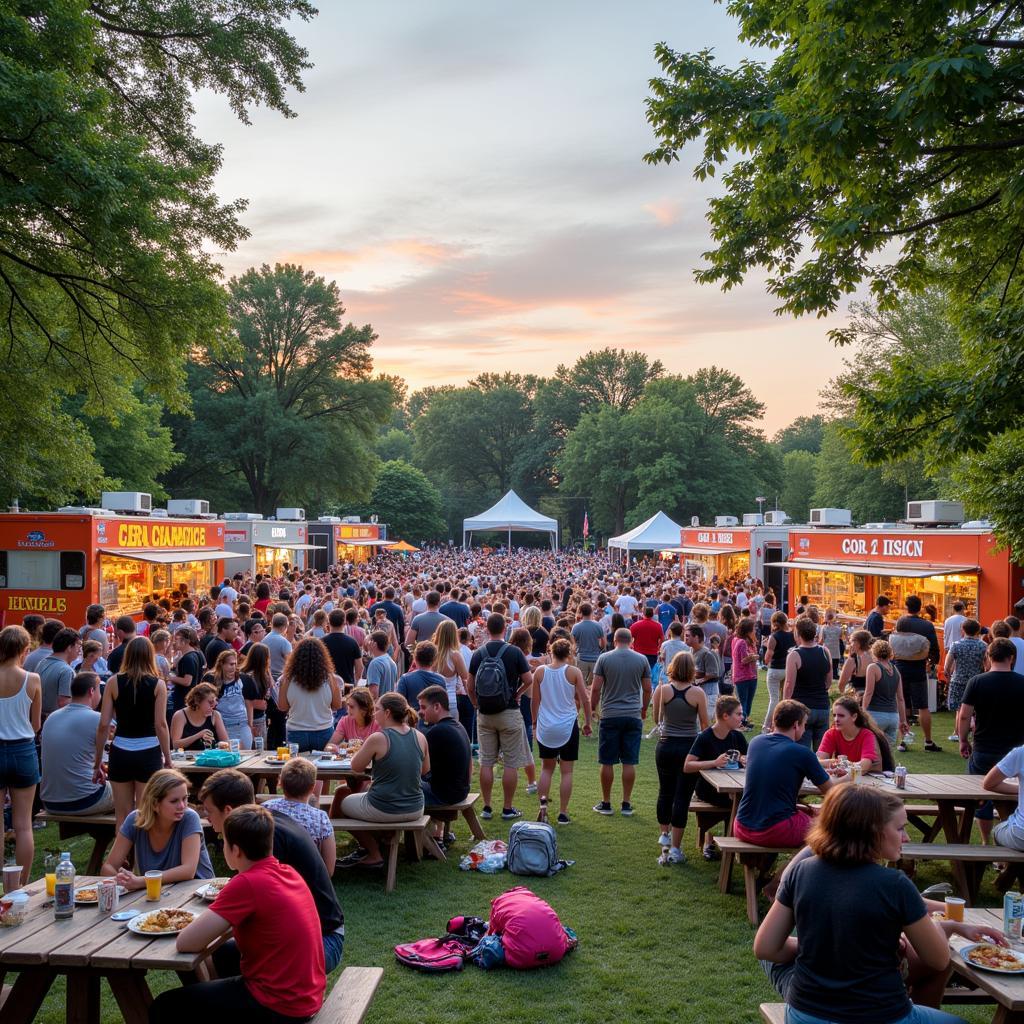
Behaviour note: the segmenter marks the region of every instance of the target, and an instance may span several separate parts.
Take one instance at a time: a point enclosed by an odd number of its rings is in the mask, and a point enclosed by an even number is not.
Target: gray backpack
[[[510,829],[507,853],[507,868],[511,873],[521,875],[550,876],[567,867],[573,862],[560,859],[558,855],[556,833],[550,824],[539,822],[517,822]]]

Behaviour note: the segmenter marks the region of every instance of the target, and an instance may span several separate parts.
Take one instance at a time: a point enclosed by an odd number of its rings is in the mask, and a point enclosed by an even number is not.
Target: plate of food
[[[265,763],[271,765],[276,766],[280,766],[285,764],[287,759],[282,759],[272,755],[265,757]]]
[[[1006,947],[1001,947],[989,942],[982,942],[966,945],[960,948],[959,952],[965,962],[979,969],[1006,974],[1024,974],[1024,954]]]
[[[77,887],[74,891],[75,903],[79,905],[94,905],[98,904],[98,891],[99,887],[96,883]],[[119,884],[117,887],[118,897],[124,896],[128,892],[127,888]]]
[[[213,901],[230,880],[229,878],[216,878],[211,880],[196,890],[196,895],[207,901]]]
[[[176,908],[163,908],[138,915],[127,922],[128,929],[137,934],[147,937],[167,935],[176,935],[186,928],[199,915],[192,911]]]

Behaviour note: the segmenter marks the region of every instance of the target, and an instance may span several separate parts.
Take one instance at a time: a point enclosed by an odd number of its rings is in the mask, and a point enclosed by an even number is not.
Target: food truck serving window
[[[823,611],[833,608],[841,615],[856,616],[860,617],[866,615],[865,598],[865,576],[861,574],[813,570],[804,570],[799,572],[796,584],[796,594],[806,595],[811,603]]]
[[[132,558],[103,554],[101,564],[100,601],[110,616],[139,613],[146,602],[170,596],[184,583],[190,596],[204,592],[212,585],[215,562],[206,561],[177,562],[169,564],[156,564]]]
[[[967,616],[976,616],[978,597],[978,578],[976,574],[952,574],[920,578],[909,578],[897,576],[878,576],[878,593],[888,596],[893,603],[890,610],[903,609],[906,596],[912,594],[919,596],[923,607],[934,606],[939,624],[953,614],[952,604],[956,601],[964,602]]]
[[[85,588],[85,576],[86,558],[84,551],[9,550],[0,552],[0,588],[34,590],[80,590]]]

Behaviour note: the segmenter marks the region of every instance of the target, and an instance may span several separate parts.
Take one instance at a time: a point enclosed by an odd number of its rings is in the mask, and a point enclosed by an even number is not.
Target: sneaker
[[[657,864],[660,866],[669,866],[668,851],[664,850],[657,858]]]
[[[543,823],[548,823],[548,803],[546,798],[542,798],[540,802],[540,806],[536,821]]]
[[[682,864],[686,863],[686,856],[679,848],[671,848],[668,852],[668,860],[669,864]]]
[[[511,820],[523,817],[523,813],[519,808],[511,807],[502,809],[501,816],[503,820]]]
[[[721,860],[721,854],[718,848],[713,844],[708,844],[703,849],[702,854],[704,859],[709,862]]]
[[[930,740],[925,742],[923,749],[929,752],[941,752],[942,748],[933,741]]]
[[[481,813],[481,817],[486,820],[489,820],[493,817],[493,813],[492,809],[489,805],[485,805],[482,809]]]
[[[570,817],[564,813],[559,813],[556,820],[556,824],[562,825],[569,824],[571,821]]]
[[[602,801],[594,805],[593,810],[598,813],[604,815],[611,815],[614,813],[610,803],[606,801]]]
[[[621,806],[621,814],[624,816],[632,816],[634,812],[633,809],[632,804],[628,802],[623,802]]]
[[[359,849],[341,859],[337,862],[337,866],[344,868],[351,868],[356,866],[362,862],[367,856],[367,851],[363,849]]]
[[[526,788],[527,794],[532,795],[537,793],[537,783],[529,783]]]
[[[909,747],[904,743],[900,743],[896,749],[900,752],[907,752]]]
[[[665,848],[671,847],[671,841],[669,833],[665,832],[660,835],[659,840],[659,845]]]
[[[442,844],[445,849],[448,849],[457,843],[457,836],[453,833],[449,833],[442,839]]]

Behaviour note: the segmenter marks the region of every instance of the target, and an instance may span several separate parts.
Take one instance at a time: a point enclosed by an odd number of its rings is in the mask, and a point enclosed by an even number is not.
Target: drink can
[[[117,910],[119,903],[119,894],[118,885],[115,878],[109,878],[101,880],[98,891],[98,909],[101,914],[110,914]]]
[[[1009,943],[1020,946],[1022,934],[1022,920],[1024,920],[1024,898],[1018,891],[1009,891],[1004,895],[1003,918],[1003,927],[1004,935]]]
[[[254,745],[254,750],[258,753],[263,753],[265,746],[265,741],[262,735],[255,736],[253,741]]]
[[[860,782],[862,770],[862,765],[858,762],[850,762],[849,769],[851,783],[856,784]]]
[[[907,767],[902,765],[897,765],[894,774],[894,779],[896,788],[901,789],[906,789],[907,781]]]

